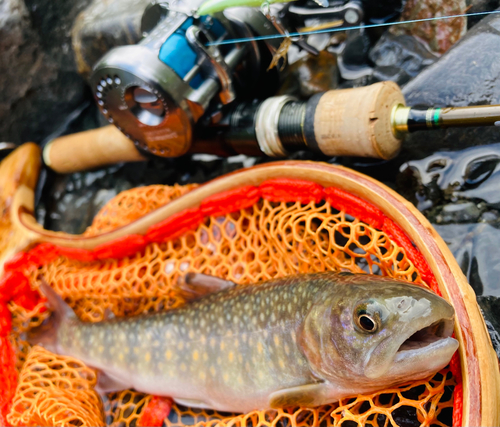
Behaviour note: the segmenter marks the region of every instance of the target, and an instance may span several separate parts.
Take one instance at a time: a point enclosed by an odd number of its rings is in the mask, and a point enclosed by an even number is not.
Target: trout
[[[100,370],[98,385],[101,391],[108,392],[132,388],[149,394],[169,396],[182,405],[236,412],[295,406],[311,407],[337,401],[341,398],[383,389],[411,380],[423,379],[446,367],[459,344],[451,335],[454,327],[454,309],[443,298],[420,286],[380,276],[325,273],[316,273],[275,279],[256,286],[235,286],[231,282],[199,274],[189,274],[179,288],[183,295],[192,300],[180,308],[156,314],[110,319],[96,323],[85,323],[79,320],[69,306],[46,284],[41,287],[54,311],[48,323],[31,332],[30,341],[42,345],[53,352],[78,358],[89,366]]]

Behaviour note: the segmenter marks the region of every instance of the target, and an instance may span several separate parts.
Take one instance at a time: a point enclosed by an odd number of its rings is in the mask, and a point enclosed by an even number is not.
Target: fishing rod
[[[395,83],[384,82],[361,88],[331,91],[316,95],[307,101],[299,101],[291,97],[275,97],[280,69],[267,70],[280,50],[280,39],[297,34],[282,32],[270,25],[268,19],[255,8],[245,7],[229,9],[222,16],[197,17],[185,11],[177,4],[175,10],[165,3],[155,3],[146,9],[142,21],[142,32],[147,36],[136,45],[116,47],[109,52],[95,65],[90,82],[97,103],[103,115],[113,126],[59,138],[48,144],[43,153],[45,164],[59,172],[71,172],[118,162],[145,160],[148,156],[171,157],[198,152],[222,155],[243,154],[282,157],[299,150],[313,150],[329,156],[346,155],[388,159],[394,157],[400,149],[405,134],[417,130],[426,130],[456,126],[488,126],[500,123],[500,107],[430,108],[424,110],[406,107],[402,92]],[[345,23],[339,28],[315,29],[298,35],[323,33],[496,13],[500,11],[482,12],[369,25],[350,25],[362,20],[362,11],[354,0],[328,12]]]
[[[224,155],[244,154],[249,155],[264,155],[277,158],[284,157],[296,151],[305,150],[313,151],[329,156],[354,156],[390,159],[397,155],[407,134],[416,131],[429,131],[454,127],[500,126],[500,105],[439,108],[420,108],[406,107],[402,92],[394,82],[381,82],[365,87],[330,91],[315,95],[307,101],[299,101],[289,96],[271,97],[263,101],[238,103],[227,115],[216,124],[198,127],[188,152]],[[57,172],[68,173],[119,162],[146,160],[147,154],[137,150],[133,142],[112,125],[101,128],[57,138],[46,146],[43,153],[44,162]],[[168,148],[170,141],[167,138],[157,141],[158,147]]]

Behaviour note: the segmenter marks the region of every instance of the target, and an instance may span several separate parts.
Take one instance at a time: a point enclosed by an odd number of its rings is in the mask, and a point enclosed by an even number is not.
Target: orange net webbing
[[[356,209],[347,212],[330,198],[313,197],[279,201],[250,194],[252,202],[238,207],[233,194],[228,199],[232,207],[226,214],[218,207],[213,215],[201,217],[194,227],[167,241],[149,242],[131,256],[80,261],[53,251],[49,262],[41,263],[35,268],[22,267],[32,286],[37,289],[42,277],[68,302],[82,320],[93,322],[103,320],[107,308],[117,316],[127,316],[173,308],[185,303],[174,287],[179,277],[189,271],[215,275],[248,287],[259,281],[292,274],[333,270],[380,274],[434,287],[428,280],[429,275],[418,256],[412,260],[408,254],[412,247],[402,245],[392,223],[376,227],[355,217]],[[447,367],[432,378],[365,396],[359,396],[328,406],[312,409],[298,408],[275,411],[262,411],[232,416],[209,411],[188,409],[174,405],[164,422],[168,426],[187,424],[233,426],[333,425],[338,426],[364,425],[383,426],[408,425],[450,425],[453,408],[453,388],[456,380]],[[46,395],[45,384],[37,381],[38,360],[48,370],[47,353],[39,349],[28,354],[29,346],[22,338],[22,332],[40,323],[48,313],[40,311],[41,303],[29,312],[20,305],[11,302],[9,307],[13,314],[13,330],[11,338],[20,370],[20,380],[8,420],[15,425],[19,421],[24,425],[46,425],[39,420],[50,420],[54,406],[42,402]],[[109,396],[104,406],[106,423],[118,426],[139,426],[151,397],[131,390]],[[158,206],[152,199],[158,192],[140,188],[126,193],[127,219],[120,219],[121,205],[113,201],[103,209],[104,215],[96,220],[89,230],[96,234],[109,229],[109,224],[123,224],[137,217],[133,212],[133,206],[140,206],[141,215]],[[94,425],[89,420],[74,422],[75,412],[68,413],[68,417],[57,425]],[[101,415],[102,406],[89,398],[89,402],[81,402],[81,412],[93,404],[95,420]],[[30,378],[34,378],[29,394],[24,393]],[[165,203],[175,197],[166,196]],[[164,194],[172,194],[167,187]]]
[[[94,219],[90,227],[89,226],[83,235],[90,236],[97,235],[117,228],[127,224],[168,203],[197,187],[197,184],[190,184],[182,186],[176,184],[172,186],[158,185],[145,186],[124,191],[120,193],[106,204],[98,213]]]

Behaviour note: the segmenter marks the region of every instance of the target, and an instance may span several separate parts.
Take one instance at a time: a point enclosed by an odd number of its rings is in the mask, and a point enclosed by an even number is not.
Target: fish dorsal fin
[[[299,406],[302,407],[315,407],[327,403],[327,386],[324,382],[319,383],[307,384],[280,390],[272,393],[269,397],[269,406],[275,409]]]
[[[64,300],[42,279],[40,289],[44,295],[47,299],[49,303],[50,308],[62,319],[75,319],[77,318],[74,312]]]
[[[185,276],[180,278],[177,284],[177,289],[180,295],[187,301],[192,301],[212,293],[236,286],[233,282],[222,279],[212,276],[199,273],[187,273]]]

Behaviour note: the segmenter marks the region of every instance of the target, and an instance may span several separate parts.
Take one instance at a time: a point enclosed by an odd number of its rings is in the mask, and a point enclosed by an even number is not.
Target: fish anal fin
[[[224,289],[230,288],[235,286],[235,283],[212,276],[199,273],[187,273],[185,276],[180,278],[177,284],[177,290],[179,293],[185,300],[190,301],[195,300],[209,294],[217,292]]]
[[[327,386],[323,383],[315,383],[313,384],[307,384],[290,388],[279,390],[272,393],[269,397],[269,403],[270,407],[275,409],[300,406],[298,407],[315,407],[324,404],[326,399],[326,390]]]
[[[99,371],[97,377],[97,383],[95,389],[98,393],[103,394],[119,391],[125,390],[131,388],[132,388],[132,384],[126,383],[126,382],[115,377],[102,371]]]

